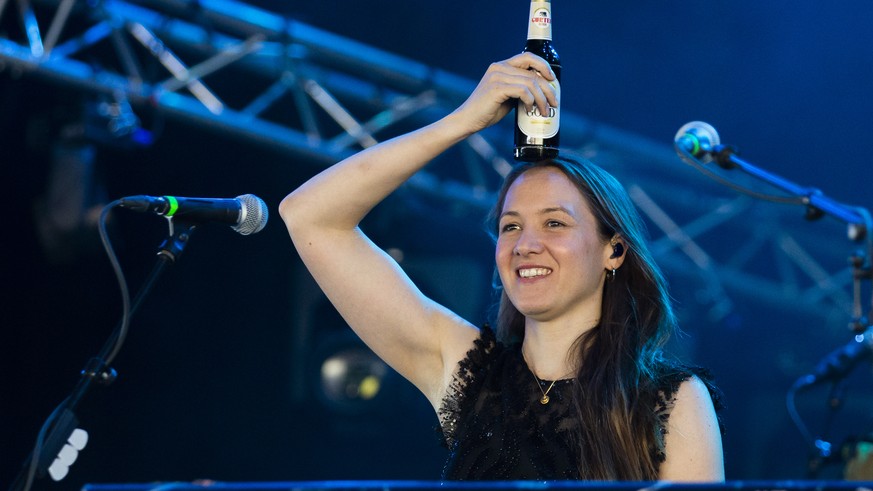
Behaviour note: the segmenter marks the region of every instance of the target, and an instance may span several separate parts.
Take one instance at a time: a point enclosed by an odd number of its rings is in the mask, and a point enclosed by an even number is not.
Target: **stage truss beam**
[[[224,0],[160,0],[83,2],[75,0],[13,0],[0,0],[0,20],[16,17],[21,30],[0,38],[0,71],[11,77],[33,77],[127,103],[140,110],[151,110],[282,152],[316,171],[381,140],[403,126],[418,127],[436,120],[458,106],[476,86],[474,81],[239,2]],[[712,320],[722,319],[732,311],[736,298],[751,298],[779,309],[803,312],[831,321],[849,316],[851,272],[835,252],[833,236],[820,233],[821,224],[804,224],[799,210],[751,200],[722,189],[682,166],[669,146],[566,112],[562,113],[562,141],[566,147],[610,169],[626,184],[635,203],[654,226],[651,231],[656,256],[672,277],[699,283],[698,298]],[[495,182],[512,167],[504,142],[511,141],[511,129],[500,125],[468,139],[467,174],[461,179],[421,171],[407,185],[417,192],[484,212],[495,196]],[[285,98],[293,100],[295,118],[274,118],[269,111]],[[164,69],[163,76],[146,79],[144,66],[156,63]],[[713,237],[729,238],[736,248],[709,247]],[[751,264],[765,254],[773,267],[766,271]],[[100,67],[81,58],[86,52],[103,56]],[[229,97],[218,86],[235,88]],[[249,77],[265,82],[260,85],[247,83]],[[831,235],[836,228],[824,226]]]

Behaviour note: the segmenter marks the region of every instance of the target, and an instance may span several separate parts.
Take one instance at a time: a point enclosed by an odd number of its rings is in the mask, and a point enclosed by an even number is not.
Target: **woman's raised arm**
[[[279,210],[299,255],[321,288],[349,325],[378,356],[418,387],[437,408],[458,362],[471,347],[478,331],[466,321],[422,295],[394,261],[363,234],[357,226],[368,212],[428,162],[455,144],[502,119],[520,98],[528,107],[539,106],[542,112],[559,103],[547,82],[555,78],[547,63],[535,55],[522,54],[491,66],[467,101],[448,116],[419,130],[382,143],[358,153],[318,174],[284,199]]]

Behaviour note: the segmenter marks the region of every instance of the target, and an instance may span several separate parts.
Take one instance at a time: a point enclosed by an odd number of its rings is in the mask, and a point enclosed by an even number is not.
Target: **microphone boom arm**
[[[720,144],[714,146],[711,152],[714,159],[720,167],[728,170],[737,168],[750,175],[800,198],[807,207],[807,218],[813,220],[827,214],[847,224],[848,228],[848,237],[855,242],[863,241],[869,232],[869,213],[862,213],[858,208],[845,205],[826,196],[819,189],[803,187],[755,166],[737,156],[735,148]]]
[[[871,234],[873,223],[870,212],[864,208],[845,205],[825,196],[819,189],[802,187],[788,180],[759,168],[737,156],[737,150],[733,146],[721,144],[717,131],[707,123],[697,121],[688,123],[681,128],[674,139],[674,146],[680,158],[721,183],[745,193],[769,200],[806,206],[806,219],[815,220],[827,214],[848,225],[847,235],[850,240],[857,243],[864,242],[865,248],[854,252],[849,259],[853,269],[853,318],[849,325],[857,335],[868,329],[868,317],[863,314],[861,296],[861,280],[873,280],[873,238]],[[713,160],[725,170],[739,169],[751,176],[767,183],[790,194],[791,198],[765,196],[738,185],[707,169],[704,164]]]

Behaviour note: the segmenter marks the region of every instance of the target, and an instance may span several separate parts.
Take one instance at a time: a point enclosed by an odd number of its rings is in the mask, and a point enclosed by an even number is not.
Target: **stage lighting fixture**
[[[329,409],[345,413],[359,413],[371,409],[375,410],[384,395],[388,381],[390,368],[350,332],[332,332],[328,334],[316,356],[316,389],[319,398]]]

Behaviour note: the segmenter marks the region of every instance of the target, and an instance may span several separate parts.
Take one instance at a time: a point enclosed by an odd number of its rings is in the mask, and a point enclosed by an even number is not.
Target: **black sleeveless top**
[[[460,363],[459,371],[439,410],[442,437],[450,453],[443,470],[443,480],[559,480],[580,478],[578,468],[579,453],[574,447],[572,436],[576,418],[571,416],[573,379],[557,380],[548,392],[549,402],[543,406],[539,401],[552,382],[537,380],[527,366],[521,354],[520,343],[509,346],[497,343],[493,331],[485,325],[473,347]],[[679,366],[659,383],[658,406],[661,435],[666,434],[666,424],[675,394],[682,382],[694,376],[700,377],[707,385],[717,410],[722,408],[720,393],[710,382],[705,370]],[[655,463],[664,461],[663,450],[650,447]]]

